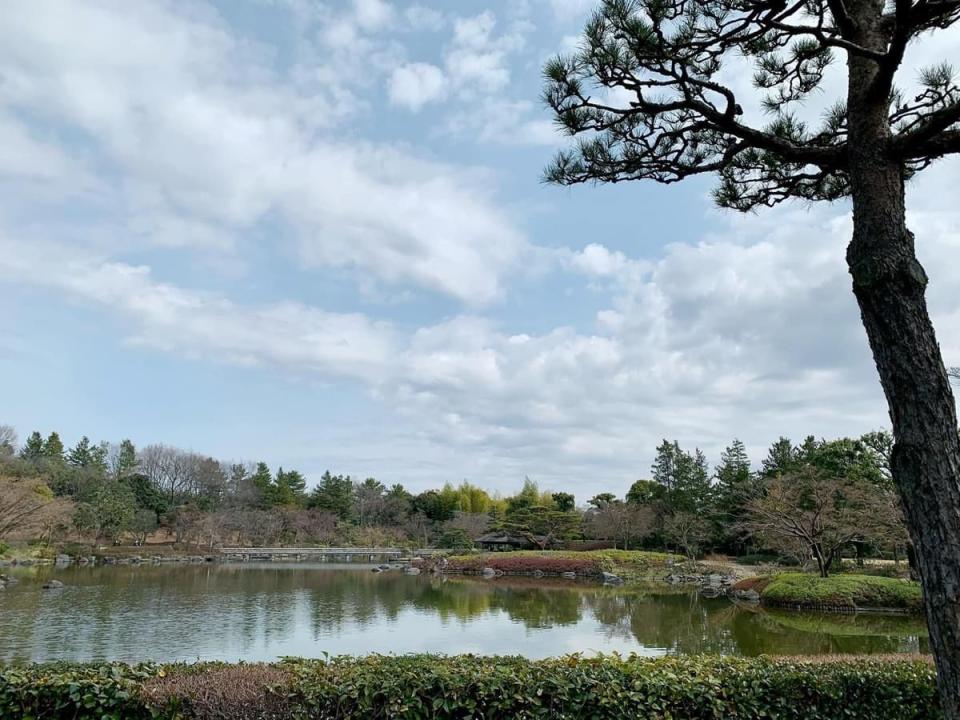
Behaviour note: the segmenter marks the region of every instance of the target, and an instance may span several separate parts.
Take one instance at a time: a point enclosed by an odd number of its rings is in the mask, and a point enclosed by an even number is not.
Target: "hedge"
[[[814,608],[829,608],[851,610],[877,608],[922,612],[922,595],[919,583],[904,580],[873,576],[845,574],[822,578],[816,575],[797,573],[785,573],[771,577],[760,592],[762,600],[765,604]]]
[[[670,562],[683,562],[683,557],[665,553],[608,549],[591,551],[519,551],[455,556],[449,557],[443,571],[447,573],[479,573],[486,567],[509,574],[531,574],[537,572],[548,574],[558,574],[572,572],[582,576],[599,576],[603,571],[626,572],[645,572],[655,569],[665,569]]]
[[[935,720],[940,717],[933,666],[919,659],[798,659],[694,657],[647,659],[612,656],[589,658],[573,656],[536,661],[515,657],[439,656],[375,656],[321,660],[291,660],[273,665],[75,666],[51,665],[0,668],[0,718],[68,718],[86,720],[154,718],[160,720],[235,718],[276,720],[362,718],[456,719],[479,718],[587,718],[598,720],[629,718],[687,720],[754,719],[803,720]]]

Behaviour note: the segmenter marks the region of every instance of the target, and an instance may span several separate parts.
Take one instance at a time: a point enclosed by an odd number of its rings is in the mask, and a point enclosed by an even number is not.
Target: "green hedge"
[[[794,573],[784,573],[773,577],[761,592],[762,601],[766,603],[816,608],[821,607],[832,607],[840,609],[877,608],[899,609],[922,613],[922,595],[919,583],[904,580],[873,576],[845,574],[835,575],[825,578],[810,574]]]
[[[278,665],[106,666],[36,666],[0,669],[0,717],[101,719],[246,718],[296,719],[301,718],[590,718],[595,720],[633,718],[709,719],[932,720],[940,717],[933,668],[926,661],[903,659],[863,659],[819,661],[701,657],[645,659],[616,657],[586,658],[575,656],[536,661],[513,657],[370,656],[319,661],[292,660]]]

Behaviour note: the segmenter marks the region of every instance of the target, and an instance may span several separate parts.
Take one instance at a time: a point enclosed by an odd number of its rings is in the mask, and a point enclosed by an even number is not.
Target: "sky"
[[[843,261],[851,226],[847,203],[784,206],[745,216],[714,208],[708,196],[713,181],[562,188],[542,184],[542,170],[565,143],[540,100],[542,63],[575,47],[592,0],[141,0],[10,0],[0,31],[0,423],[77,439],[169,444],[230,460],[259,460],[303,471],[313,483],[327,469],[419,490],[465,479],[506,494],[529,476],[545,488],[572,490],[581,501],[601,491],[623,494],[633,480],[649,476],[655,447],[665,437],[703,449],[713,463],[734,437],[742,438],[755,462],[778,437],[855,435],[890,424]],[[959,163],[948,159],[930,168],[908,188],[909,221],[930,277],[928,299],[945,357],[960,364],[960,276],[953,261],[960,246]],[[907,89],[922,65],[957,58],[958,36],[953,31],[912,44],[903,73]],[[747,70],[725,69],[750,118],[760,113]],[[815,120],[843,82],[841,62],[803,113]]]

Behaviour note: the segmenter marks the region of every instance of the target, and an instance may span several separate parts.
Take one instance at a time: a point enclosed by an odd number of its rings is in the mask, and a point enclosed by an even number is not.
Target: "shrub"
[[[825,579],[811,574],[785,573],[772,578],[762,592],[762,601],[771,604],[794,605],[804,607],[833,607],[838,609],[889,608],[916,611],[922,610],[922,595],[919,583],[882,577],[858,575],[835,575]]]
[[[655,552],[614,550],[580,551],[525,551],[494,553],[467,556],[463,555],[450,557],[445,572],[480,572],[485,566],[507,573],[533,573],[538,571],[548,574],[571,572],[586,576],[597,576],[605,570],[639,572],[666,566],[668,562],[676,562],[684,560],[681,556]]]
[[[932,665],[916,659],[798,659],[695,657],[653,659],[573,656],[536,661],[515,657],[370,656],[362,658],[334,658],[328,661],[292,660],[276,666],[254,665],[104,666],[36,666],[0,669],[0,717],[95,718],[212,720],[222,718],[289,720],[309,717],[330,720],[358,718],[527,718],[679,718],[698,720],[777,718],[781,720],[935,720],[941,717]]]
[[[87,665],[69,665],[60,663],[19,667],[0,667],[0,718],[70,718],[74,720],[139,720],[153,717],[140,694],[141,682],[157,672],[152,666],[131,667],[121,664]]]

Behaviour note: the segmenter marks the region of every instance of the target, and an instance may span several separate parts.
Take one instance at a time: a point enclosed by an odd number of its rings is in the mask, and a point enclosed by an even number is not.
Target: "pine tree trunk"
[[[890,157],[889,90],[878,84],[879,64],[873,59],[852,53],[848,57],[848,100],[847,107],[849,176],[853,206],[853,237],[846,253],[855,294],[889,409],[895,441],[891,458],[891,471],[903,503],[909,534],[915,549],[931,643],[935,657],[945,720],[960,720],[960,443],[954,399],[925,301],[927,277],[915,254],[914,239],[905,222],[904,166]],[[858,44],[885,53],[887,39],[879,21],[883,3],[876,1],[852,4]]]
[[[908,528],[916,553],[932,647],[935,657],[946,719],[960,720],[960,479],[960,444],[954,400],[925,301],[926,275],[915,255],[913,237],[905,225],[903,170],[879,157],[865,157],[862,165],[854,162],[854,235],[847,254],[855,294],[888,404],[895,441],[891,462],[893,476],[903,501]]]

